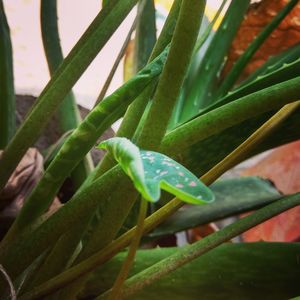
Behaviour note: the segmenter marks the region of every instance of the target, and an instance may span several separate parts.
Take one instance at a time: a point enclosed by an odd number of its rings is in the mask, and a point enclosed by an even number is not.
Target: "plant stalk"
[[[98,96],[94,106],[95,108],[99,103],[99,102],[103,100],[106,94],[114,76],[117,69],[122,59],[126,52],[126,50],[130,42],[132,34],[136,28],[137,22],[137,17],[136,17],[133,22],[131,28],[130,28],[128,33],[115,61],[107,78],[100,92],[99,96]]]
[[[129,272],[134,261],[135,255],[138,249],[139,244],[142,236],[143,235],[144,223],[145,218],[147,214],[147,209],[148,205],[147,200],[143,199],[141,199],[140,208],[139,214],[134,236],[133,236],[130,247],[129,248],[127,256],[123,264],[112,289],[108,300],[121,299],[122,290],[123,288],[124,282],[128,276]]]

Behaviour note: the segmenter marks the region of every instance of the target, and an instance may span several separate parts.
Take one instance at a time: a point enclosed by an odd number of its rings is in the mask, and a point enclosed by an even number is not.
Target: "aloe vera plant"
[[[276,292],[272,292],[272,299],[298,297],[300,290],[294,279],[298,275],[297,262],[290,259],[300,248],[291,243],[280,245],[265,243],[218,246],[266,220],[300,204],[300,193],[284,196],[269,183],[258,178],[235,179],[214,183],[224,172],[253,155],[282,144],[299,139],[300,92],[299,45],[295,45],[269,59],[243,82],[238,81],[246,65],[263,43],[298,4],[297,0],[290,0],[251,43],[224,78],[221,74],[230,48],[250,5],[250,1],[243,1],[239,6],[233,1],[224,9],[227,0],[223,1],[217,15],[226,10],[216,32],[212,32],[217,16],[210,25],[203,21],[206,0],[175,0],[160,34],[156,38],[155,5],[153,0],[118,0],[102,1],[102,9],[67,57],[63,59],[59,43],[56,19],[56,1],[42,0],[41,20],[45,51],[52,77],[23,123],[14,135],[15,111],[9,31],[2,1],[0,7],[1,56],[0,65],[1,92],[0,147],[4,149],[0,157],[0,188],[3,189],[22,157],[41,134],[50,117],[58,109],[62,131],[74,130],[57,142],[55,153],[48,157],[45,172],[26,200],[14,222],[0,243],[0,262],[17,294],[18,299],[142,299],[153,298],[149,285],[155,287],[157,294],[176,299],[195,299],[195,289],[200,289],[204,299],[254,298],[269,298],[271,284],[252,268],[251,263],[260,267],[265,257],[269,257],[269,275],[281,268],[291,275],[276,278]],[[134,29],[133,75],[110,95],[105,94],[115,70],[112,70],[95,106],[83,120],[78,119],[77,108],[71,88],[128,14],[137,5],[135,20],[113,69],[118,65]],[[254,209],[254,213],[194,243],[181,248],[140,250],[139,245],[150,247],[149,241],[154,242],[168,235]],[[108,151],[94,170],[86,167],[86,158],[106,129],[123,116],[122,123],[114,138],[101,142],[99,147]],[[62,185],[70,175],[75,184],[74,194],[70,200],[50,215],[46,213]],[[217,267],[226,279],[214,278],[215,270],[208,262],[212,259],[220,262]],[[231,257],[238,257],[231,265],[241,271],[232,275],[230,270],[224,270]],[[5,281],[0,281],[0,297],[7,297],[9,292]],[[213,293],[212,286],[218,286],[219,294]],[[145,263],[148,252],[152,264]],[[187,272],[182,279],[181,266]],[[177,273],[181,278],[176,286]]]

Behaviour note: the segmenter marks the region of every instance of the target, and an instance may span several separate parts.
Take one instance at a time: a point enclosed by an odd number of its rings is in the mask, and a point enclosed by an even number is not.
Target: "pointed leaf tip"
[[[100,143],[98,147],[109,151],[119,163],[123,170],[132,180],[136,188],[144,198],[152,202],[158,201],[161,195],[160,188],[174,195],[183,201],[194,204],[205,204],[214,200],[214,196],[210,189],[203,184],[197,177],[184,167],[169,157],[160,153],[151,151],[141,150],[128,139],[116,137]]]

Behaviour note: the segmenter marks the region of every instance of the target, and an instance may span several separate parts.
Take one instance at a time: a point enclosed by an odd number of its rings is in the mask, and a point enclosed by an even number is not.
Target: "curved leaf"
[[[186,202],[196,204],[204,204],[214,200],[214,196],[210,190],[193,174],[177,162],[166,156],[157,152],[141,150],[126,138],[112,138],[99,144],[98,148],[103,148],[109,151],[119,163],[125,172],[132,180],[136,188],[144,198],[154,203],[160,199],[160,188],[172,194]]]

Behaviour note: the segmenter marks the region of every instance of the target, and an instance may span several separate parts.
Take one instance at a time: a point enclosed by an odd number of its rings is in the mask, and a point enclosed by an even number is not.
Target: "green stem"
[[[300,192],[291,196],[284,197],[276,202],[271,204],[236,222],[228,226],[223,229],[212,234],[193,244],[180,249],[176,253],[148,268],[128,279],[125,283],[125,288],[122,295],[122,299],[125,299],[132,295],[146,286],[175,270],[181,266],[204,254],[227,241],[263,222],[283,212],[299,205],[300,205]],[[103,299],[100,295],[97,300]]]
[[[289,0],[291,1],[287,4],[285,6],[259,34],[245,51],[236,62],[230,71],[226,76],[220,87],[217,91],[216,100],[222,96],[228,92],[232,87],[240,75],[243,69],[263,43],[278,26],[281,22],[287,15],[295,6],[299,0]]]
[[[136,27],[137,21],[137,17],[136,17],[128,33],[115,61],[109,74],[102,88],[94,106],[94,107],[98,104],[103,100],[107,92],[112,80],[119,65],[123,57],[124,56],[128,46],[131,39],[132,34],[134,31]]]
[[[99,52],[111,36],[136,3],[138,0],[116,0],[105,6],[101,11],[64,61],[57,70],[52,78],[39,97],[30,113],[2,155],[0,162],[0,190],[2,190],[10,176],[27,150],[37,139],[58,106],[84,71]]]
[[[141,148],[152,150],[158,149],[167,129],[168,123],[185,77],[190,61],[198,34],[204,11],[206,2],[197,0],[183,0],[180,10],[179,17],[171,44],[170,51],[155,93],[152,105],[146,119],[137,142]]]
[[[56,70],[63,61],[63,55],[60,43],[57,20],[57,0],[43,0],[41,3],[41,29],[43,44],[47,60],[48,66],[51,75],[52,77]],[[61,131],[62,134],[77,127],[82,120],[81,119],[74,95],[71,90],[67,95],[58,109],[59,118],[58,119]],[[87,154],[83,161],[75,168],[71,175],[75,189],[77,189],[81,185],[93,168],[93,162],[90,154]]]
[[[143,234],[144,221],[147,214],[147,210],[148,204],[146,200],[145,199],[141,199],[140,209],[137,223],[134,236],[133,236],[129,250],[126,259],[123,264],[116,280],[112,288],[111,293],[108,299],[111,300],[117,299],[121,299],[120,296],[122,293],[123,286],[124,282],[128,276],[130,270],[132,266],[140,241]]]
[[[16,128],[16,119],[15,96],[14,86],[13,69],[12,46],[11,44],[10,32],[6,17],[2,0],[0,2],[0,149],[4,149],[7,145],[13,136],[15,132]]]

